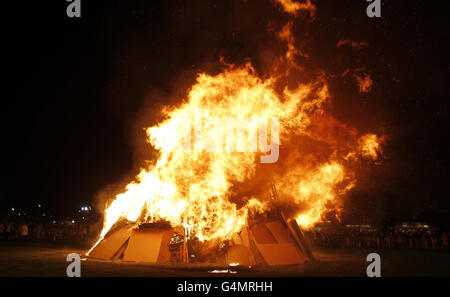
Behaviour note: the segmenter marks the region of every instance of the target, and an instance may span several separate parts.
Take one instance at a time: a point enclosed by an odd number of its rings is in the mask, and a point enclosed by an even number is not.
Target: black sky
[[[227,61],[238,63],[250,58],[257,68],[263,66],[259,59],[261,51],[269,41],[267,27],[269,22],[284,23],[290,18],[268,0],[198,1],[146,1],[142,0],[82,1],[82,19],[68,19],[65,13],[66,0],[11,2],[5,9],[3,45],[7,52],[3,55],[5,87],[2,98],[3,162],[0,196],[3,208],[28,205],[39,202],[58,213],[68,213],[83,204],[93,203],[95,197],[102,188],[132,175],[141,156],[136,151],[136,119],[142,109],[172,103],[176,93],[189,86],[198,71],[207,70],[223,56]],[[450,214],[449,167],[449,73],[448,16],[444,1],[383,1],[382,19],[369,19],[365,14],[366,0],[316,1],[318,12],[316,21],[296,27],[296,32],[308,41],[315,58],[305,62],[338,74],[344,66],[364,65],[372,74],[375,84],[372,94],[352,102],[348,97],[358,97],[347,89],[335,86],[334,112],[339,119],[350,119],[364,129],[389,134],[390,139],[386,147],[384,165],[373,169],[369,177],[371,185],[349,196],[350,209],[380,212],[374,217],[395,220],[414,217],[446,223]],[[369,43],[369,49],[355,55],[337,51],[335,47],[339,39],[364,40]]]

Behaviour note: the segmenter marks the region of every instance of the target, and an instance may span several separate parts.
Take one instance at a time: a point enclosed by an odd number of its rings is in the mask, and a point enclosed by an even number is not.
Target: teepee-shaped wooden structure
[[[226,261],[228,265],[278,265],[301,264],[314,260],[311,250],[304,238],[302,230],[298,225],[295,220],[287,220],[283,213],[278,206],[278,195],[274,184],[272,181],[271,193],[270,197],[273,205],[272,218],[264,218],[257,220],[251,220],[247,225],[240,233],[233,236],[227,252]]]
[[[301,264],[313,260],[313,256],[303,236],[301,229],[294,220],[287,220],[283,213],[278,206],[278,194],[272,181],[270,198],[273,204],[273,209],[271,215],[256,219],[249,219],[246,226],[240,232],[233,235],[226,249],[224,262],[228,265],[242,265],[246,266],[259,265],[278,265]],[[129,222],[119,222],[90,252],[88,257],[100,259],[162,263],[174,262],[179,263],[189,263],[189,254],[186,234],[183,227],[172,228],[168,223],[156,223],[139,225]]]

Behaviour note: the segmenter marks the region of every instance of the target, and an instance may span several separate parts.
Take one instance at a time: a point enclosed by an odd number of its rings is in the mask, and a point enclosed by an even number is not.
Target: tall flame
[[[327,97],[326,86],[322,81],[312,84],[301,84],[294,90],[285,89],[281,95],[274,91],[274,79],[262,79],[257,76],[250,64],[240,67],[231,67],[219,75],[213,76],[203,73],[198,76],[196,84],[188,91],[187,102],[172,110],[165,110],[166,120],[159,124],[147,129],[148,140],[160,153],[155,165],[142,170],[135,181],[128,185],[125,192],[118,195],[105,211],[105,222],[101,237],[105,234],[119,218],[125,218],[130,221],[155,221],[163,219],[174,225],[187,224],[200,240],[210,240],[216,238],[226,238],[239,231],[245,223],[249,209],[261,205],[252,199],[252,203],[238,209],[234,203],[230,202],[230,189],[234,182],[243,182],[250,179],[255,173],[257,152],[217,152],[211,153],[200,150],[196,150],[186,151],[179,149],[183,144],[187,124],[203,120],[203,136],[219,134],[218,126],[208,127],[204,124],[204,119],[214,117],[221,119],[232,118],[266,118],[277,117],[280,121],[280,131],[286,130],[300,132],[307,127],[309,119],[308,114],[318,110]],[[221,125],[219,129],[226,129],[225,135],[236,133],[236,127]],[[281,140],[289,135],[281,134]]]
[[[101,240],[115,223],[122,218],[135,222],[153,222],[164,220],[175,226],[184,226],[201,241],[229,238],[246,224],[250,212],[263,212],[268,206],[265,200],[267,195],[263,190],[251,194],[251,199],[239,196],[232,188],[237,184],[252,184],[256,177],[262,175],[274,176],[279,190],[281,203],[286,206],[290,217],[296,219],[301,226],[308,228],[320,221],[329,210],[341,210],[340,198],[354,186],[356,179],[345,163],[363,157],[376,159],[381,152],[380,139],[374,133],[360,138],[355,128],[346,126],[327,114],[323,107],[331,100],[327,84],[323,75],[316,76],[309,82],[300,82],[294,87],[287,87],[286,73],[293,69],[299,69],[295,61],[295,55],[302,55],[301,51],[295,49],[290,23],[278,33],[278,38],[287,43],[287,52],[279,62],[288,64],[288,69],[275,65],[273,74],[265,77],[258,75],[250,63],[241,66],[227,65],[221,74],[200,73],[179,106],[163,109],[164,120],[156,125],[146,128],[147,140],[159,153],[156,161],[141,170],[137,177],[106,207],[103,228],[100,235]],[[244,135],[248,136],[258,123],[254,118],[266,120],[279,119],[279,138],[271,138],[271,145],[278,145],[281,151],[279,163],[265,165],[258,164],[259,156],[266,151],[259,145],[259,151],[249,149],[251,140],[247,137],[243,143],[237,142],[239,123],[247,125]],[[277,0],[288,10],[313,8],[309,0],[304,5],[297,2]],[[220,125],[210,125],[207,119],[215,119]],[[201,135],[196,135],[195,127],[201,127]],[[339,130],[338,136],[329,132]],[[212,146],[215,151],[207,151]]]

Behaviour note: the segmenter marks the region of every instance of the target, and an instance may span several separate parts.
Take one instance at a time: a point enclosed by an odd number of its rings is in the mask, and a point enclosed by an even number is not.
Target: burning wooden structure
[[[208,263],[232,266],[239,265],[243,266],[303,264],[314,259],[311,250],[304,238],[302,230],[294,220],[287,220],[283,213],[277,206],[278,195],[273,183],[271,196],[273,207],[271,212],[249,218],[245,227],[239,232],[232,235],[230,239],[224,241],[212,248],[207,248],[206,256],[202,259]],[[121,221],[112,228],[110,232],[89,252],[89,257],[99,259],[147,262],[152,263],[179,263],[200,262],[196,248],[205,244],[193,239],[189,240],[188,231],[183,227],[173,227],[167,222],[161,222],[145,224],[139,224],[125,221]]]
[[[96,243],[88,254],[92,257],[106,259],[121,259],[130,261],[163,262],[221,261],[230,264],[265,264],[272,265],[300,263],[313,258],[303,238],[301,228],[310,228],[330,216],[339,220],[344,207],[343,198],[357,183],[358,162],[370,160],[379,164],[385,136],[372,133],[363,134],[355,127],[339,120],[326,107],[332,100],[327,76],[321,71],[305,74],[295,58],[300,52],[291,21],[282,26],[273,30],[276,40],[284,44],[286,50],[278,58],[275,54],[265,71],[256,69],[250,61],[236,65],[224,63],[216,73],[198,73],[196,79],[176,105],[162,108],[159,122],[145,128],[147,142],[156,152],[154,160],[146,160],[135,177],[105,205],[103,228]],[[266,192],[260,185],[269,183],[270,177],[275,177],[280,194],[279,198],[272,181],[271,199],[267,202]],[[361,90],[368,92],[372,83],[368,79]]]

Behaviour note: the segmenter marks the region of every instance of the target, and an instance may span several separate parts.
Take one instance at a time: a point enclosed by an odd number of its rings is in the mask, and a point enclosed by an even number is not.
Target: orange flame
[[[285,189],[280,192],[281,194],[292,198],[296,204],[301,206],[302,210],[295,218],[298,224],[305,228],[309,228],[322,219],[323,214],[330,208],[330,203],[334,204],[332,208],[335,210],[338,202],[337,197],[343,195],[354,186],[354,181],[346,173],[344,167],[340,164],[336,162],[328,162],[318,166],[317,168],[313,169],[298,167],[293,170],[289,173],[285,175],[281,183],[280,189]]]
[[[359,75],[354,75],[354,76],[359,87],[359,92],[362,93],[367,93],[371,91],[373,85],[373,81],[368,73],[363,76]]]
[[[275,2],[279,3],[283,9],[283,11],[289,14],[295,15],[299,14],[297,13],[302,10],[307,11],[310,13],[311,17],[314,17],[316,10],[316,6],[312,4],[310,0],[306,0],[306,1],[302,3],[291,0],[275,0]]]
[[[280,130],[289,128],[300,132],[308,125],[308,113],[318,109],[327,98],[326,85],[319,81],[313,84],[300,84],[296,90],[285,89],[281,96],[274,91],[274,79],[263,80],[256,76],[251,64],[238,68],[230,68],[219,75],[213,76],[203,73],[198,76],[196,85],[192,86],[187,96],[187,102],[175,109],[166,111],[167,120],[146,130],[149,141],[160,153],[158,160],[154,166],[142,170],[136,181],[129,184],[125,192],[118,195],[105,211],[105,222],[101,237],[105,234],[119,218],[125,218],[130,221],[155,221],[163,219],[174,225],[187,224],[200,240],[211,240],[215,238],[227,238],[240,230],[245,223],[249,209],[261,208],[261,203],[254,199],[239,210],[235,204],[229,201],[230,191],[233,182],[242,182],[254,176],[256,152],[220,152],[210,153],[203,151],[194,143],[193,150],[187,152],[179,149],[183,144],[186,125],[200,121],[206,117],[213,117],[224,119],[228,117],[248,119],[252,117],[268,118],[275,117],[280,118]],[[207,127],[203,125],[203,136],[219,134],[217,127]],[[219,129],[225,129],[224,135],[236,135],[235,127],[222,125]]]
[[[250,136],[261,122],[253,119],[279,120],[279,138],[271,138],[271,145],[276,145],[303,156],[320,155],[300,162],[291,162],[285,158],[281,161],[282,173],[272,173],[277,179],[281,202],[289,204],[293,207],[291,216],[303,227],[308,228],[319,222],[330,209],[340,211],[340,198],[352,188],[356,181],[352,172],[344,166],[344,161],[357,160],[356,155],[375,157],[382,153],[380,139],[374,134],[364,135],[359,141],[356,129],[340,123],[330,116],[319,116],[325,114],[324,106],[331,98],[323,74],[316,77],[309,83],[299,82],[295,88],[287,88],[285,73],[276,73],[264,78],[255,73],[251,63],[241,66],[227,65],[224,71],[216,75],[200,73],[195,83],[188,91],[181,105],[163,110],[164,120],[156,125],[146,128],[148,141],[159,153],[156,162],[142,169],[138,176],[106,207],[100,240],[120,218],[135,222],[155,222],[164,219],[174,226],[185,226],[191,235],[202,241],[229,238],[246,224],[249,213],[267,211],[264,194],[254,193],[249,201],[240,196],[240,208],[232,197],[240,194],[232,192],[235,184],[249,183],[258,175],[258,156],[268,152],[261,143],[261,129],[258,135],[258,151],[252,145]],[[293,56],[302,53],[294,48],[294,40],[288,23],[277,36],[288,45],[287,54],[282,58],[292,68],[297,68]],[[330,121],[345,132],[349,140],[333,139],[324,121]],[[277,0],[289,11],[315,7],[308,1],[304,4],[287,0]],[[303,154],[300,150],[314,147],[295,140],[299,137],[307,139],[319,146],[324,145],[329,147]],[[358,149],[346,143],[358,143]],[[273,136],[275,131],[271,127],[269,135]],[[214,119],[215,124],[210,123],[209,119]],[[245,126],[242,133],[240,123]],[[196,128],[201,127],[200,135]]]
[[[383,152],[382,147],[383,137],[380,137],[374,134],[367,134],[363,136],[362,136],[359,141],[359,149],[362,155],[362,156],[376,160],[382,153]]]

